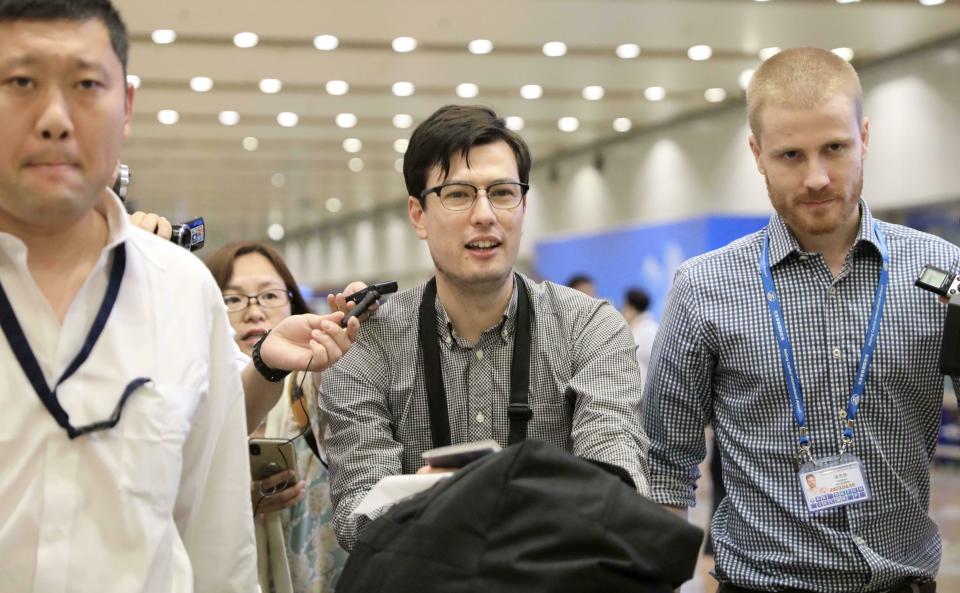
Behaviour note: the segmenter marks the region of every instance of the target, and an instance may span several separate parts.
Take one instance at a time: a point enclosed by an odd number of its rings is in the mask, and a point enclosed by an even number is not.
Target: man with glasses
[[[646,440],[640,421],[640,378],[632,335],[613,306],[549,282],[537,283],[514,271],[527,204],[530,156],[526,143],[487,107],[445,106],[433,114],[413,132],[404,160],[409,216],[419,239],[426,241],[435,265],[436,277],[425,284],[395,295],[363,326],[356,346],[334,367],[324,373],[319,397],[331,430],[325,443],[330,456],[336,527],[341,545],[350,549],[367,522],[383,513],[351,514],[373,485],[385,477],[416,472],[422,468],[421,453],[438,445],[493,439],[503,446],[527,437],[546,441],[581,456],[625,468],[641,493],[647,493]]]
[[[255,592],[256,568],[244,419],[244,394],[276,400],[284,368],[319,370],[338,358],[359,329],[340,330],[340,312],[328,319],[299,315],[274,328],[249,367],[233,343],[220,292],[201,262],[173,244],[133,228],[117,196],[110,191],[120,147],[130,128],[134,90],[125,77],[128,42],[125,25],[109,0],[0,0],[0,293],[0,459],[0,586],[4,591],[203,592]]]

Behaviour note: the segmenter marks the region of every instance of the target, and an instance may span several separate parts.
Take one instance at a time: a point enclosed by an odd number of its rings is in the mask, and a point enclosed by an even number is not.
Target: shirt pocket
[[[121,470],[119,484],[121,491],[151,506],[159,513],[167,514],[172,512],[180,480],[183,446],[190,429],[190,422],[199,400],[197,390],[178,385],[150,382],[132,394],[124,408],[118,428],[121,441],[120,450]]]

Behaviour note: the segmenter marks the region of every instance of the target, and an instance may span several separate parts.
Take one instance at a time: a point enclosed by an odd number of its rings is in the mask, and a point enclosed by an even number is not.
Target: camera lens
[[[251,455],[260,455],[261,451],[260,445],[256,444],[250,444],[249,446],[249,450]]]
[[[172,227],[171,241],[179,246],[187,248],[190,244],[190,230],[187,225],[181,224],[174,224]]]

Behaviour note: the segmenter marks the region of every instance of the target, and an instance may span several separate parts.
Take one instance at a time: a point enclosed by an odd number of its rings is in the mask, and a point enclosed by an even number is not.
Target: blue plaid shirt
[[[866,204],[861,202],[860,233],[836,279],[820,254],[803,252],[782,219],[775,214],[765,229],[684,263],[678,270],[655,344],[645,394],[644,424],[649,437],[652,498],[662,504],[693,507],[698,464],[705,458],[704,425],[714,424],[727,494],[712,522],[718,580],[764,591],[793,588],[830,593],[879,592],[903,581],[934,579],[941,559],[941,536],[928,514],[929,464],[937,441],[944,380],[937,367],[946,307],[913,283],[924,264],[960,271],[960,249],[944,240],[902,226],[878,222],[890,251],[890,284],[877,348],[849,451],[861,459],[873,499],[855,505],[811,513],[807,510],[792,459],[798,450],[798,436],[759,270],[762,233],[769,233],[772,272],[782,305],[804,397],[814,458],[838,454],[844,414],[863,343],[882,261],[872,229],[874,220]]]

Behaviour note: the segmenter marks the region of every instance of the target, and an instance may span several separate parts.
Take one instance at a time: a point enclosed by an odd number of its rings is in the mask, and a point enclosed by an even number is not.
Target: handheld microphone
[[[375,302],[383,295],[393,293],[398,290],[398,284],[392,281],[371,285],[347,297],[348,300],[357,303],[344,317],[341,321],[341,327],[346,327],[349,319],[360,316]]]

